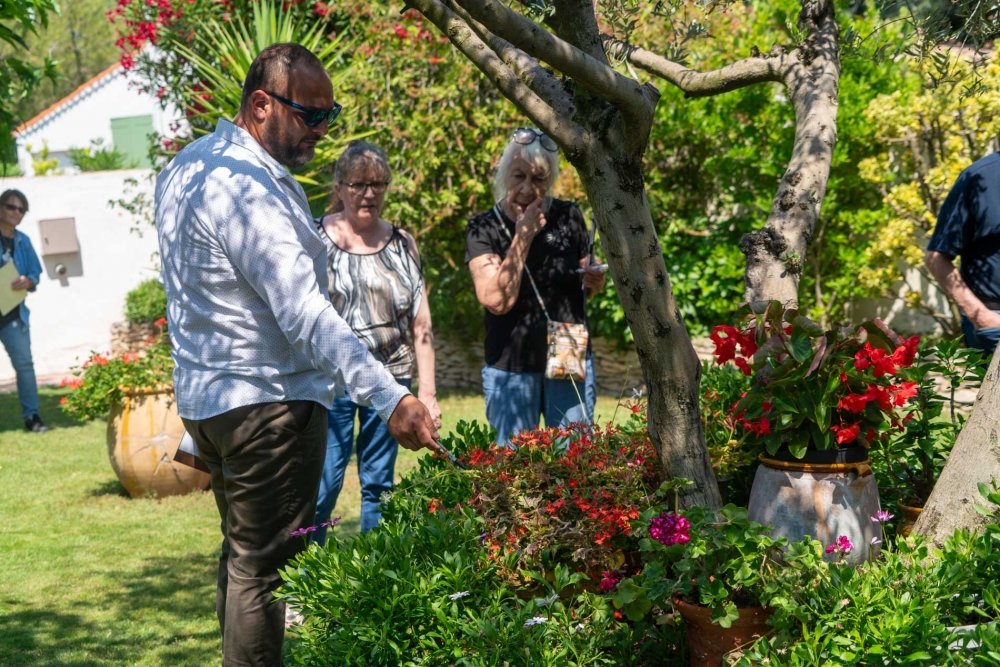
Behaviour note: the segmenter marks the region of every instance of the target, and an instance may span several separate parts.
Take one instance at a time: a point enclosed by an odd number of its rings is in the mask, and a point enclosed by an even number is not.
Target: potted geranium
[[[658,509],[645,513],[640,521],[645,537],[640,541],[644,565],[641,575],[618,583],[612,600],[633,619],[656,606],[662,611],[673,607],[683,620],[692,667],[718,667],[726,653],[752,642],[771,631],[766,623],[772,612],[767,605],[778,588],[776,582],[781,570],[780,557],[787,544],[786,539],[771,537],[770,528],[749,520],[745,509],[730,504],[717,512],[697,507],[679,514]]]
[[[107,439],[109,456],[112,466],[127,492],[133,497],[178,495],[207,488],[210,480],[208,474],[174,461],[174,455],[184,433],[184,427],[177,413],[173,395],[172,374],[174,366],[164,332],[165,320],[156,322],[161,334],[151,337],[136,350],[116,353],[94,353],[80,366],[72,369],[72,376],[62,382],[72,390],[60,400],[64,411],[82,422],[106,416],[108,424]]]
[[[775,532],[795,542],[808,534],[826,543],[842,533],[861,546],[851,554],[851,563],[864,562],[875,531],[869,518],[880,510],[878,491],[870,466],[869,448],[884,442],[892,428],[900,432],[911,417],[904,407],[917,395],[918,383],[904,378],[900,373],[914,363],[920,338],[902,339],[879,320],[828,330],[774,301],[750,304],[741,311],[734,326],[717,326],[712,335],[717,363],[731,361],[752,379],[746,395],[731,407],[731,413],[744,429],[743,439],[760,447],[762,452],[748,507],[750,519],[775,527]]]

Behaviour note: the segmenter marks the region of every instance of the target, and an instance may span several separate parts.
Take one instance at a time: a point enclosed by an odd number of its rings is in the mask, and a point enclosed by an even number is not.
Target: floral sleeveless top
[[[335,244],[322,225],[322,218],[315,221],[320,235],[327,247],[328,255],[329,298],[334,307],[372,354],[397,378],[408,378],[412,376],[415,357],[411,336],[411,326],[422,300],[424,285],[420,263],[410,251],[407,240],[394,225],[390,239],[382,249],[372,254],[356,254],[345,251]]]

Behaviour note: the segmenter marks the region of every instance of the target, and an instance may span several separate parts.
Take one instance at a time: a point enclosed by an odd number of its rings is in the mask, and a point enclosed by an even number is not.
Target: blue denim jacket
[[[34,292],[39,284],[42,271],[41,265],[38,257],[28,236],[15,229],[13,260],[19,274],[30,279],[34,285],[29,291]],[[19,305],[19,315],[25,325],[29,325],[29,310],[25,301]]]

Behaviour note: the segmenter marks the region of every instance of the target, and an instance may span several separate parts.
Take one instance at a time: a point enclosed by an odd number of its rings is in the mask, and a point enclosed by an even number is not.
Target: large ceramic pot
[[[880,501],[875,477],[872,473],[866,448],[850,447],[837,450],[821,451],[810,450],[801,461],[781,451],[774,457],[761,456],[748,503],[748,518],[761,524],[774,526],[774,536],[786,536],[791,541],[799,541],[807,535],[829,546],[841,535],[847,536],[854,545],[853,551],[843,559],[849,564],[857,565],[865,561],[876,547],[872,546],[872,538],[881,537],[880,526],[870,519],[880,510]],[[838,555],[830,554],[827,559],[838,560]]]
[[[113,406],[109,415],[107,437],[109,457],[113,468],[121,483],[132,497],[181,495],[208,488],[210,481],[208,474],[174,461],[174,456],[185,430],[177,411],[172,390],[152,392],[138,392],[127,395],[120,404]]]
[[[917,507],[906,505],[901,501],[896,502],[902,514],[898,530],[900,536],[905,537],[910,535],[914,527],[922,512],[923,507]]]
[[[748,646],[772,630],[766,623],[775,610],[763,607],[738,609],[739,617],[729,628],[724,628],[711,622],[711,609],[688,603],[680,598],[674,598],[673,603],[684,622],[685,633],[689,649],[691,667],[718,667],[722,665],[725,655],[737,649]]]

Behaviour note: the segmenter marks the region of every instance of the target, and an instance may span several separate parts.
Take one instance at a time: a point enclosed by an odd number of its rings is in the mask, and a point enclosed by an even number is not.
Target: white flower
[[[559,599],[559,594],[553,594],[552,596],[545,598],[536,598],[535,603],[540,607],[544,607],[549,605]]]
[[[452,601],[469,596],[471,592],[467,591],[460,592],[449,595],[449,597]]]
[[[633,388],[633,391],[632,396],[634,400],[638,400],[639,399],[643,396],[644,392],[642,389],[638,388]]]
[[[547,622],[547,618],[545,617],[537,616],[530,619],[523,624],[525,628],[541,624]]]
[[[579,631],[583,631],[585,628],[585,627],[582,623],[578,623],[578,624],[574,626],[574,629]]]

